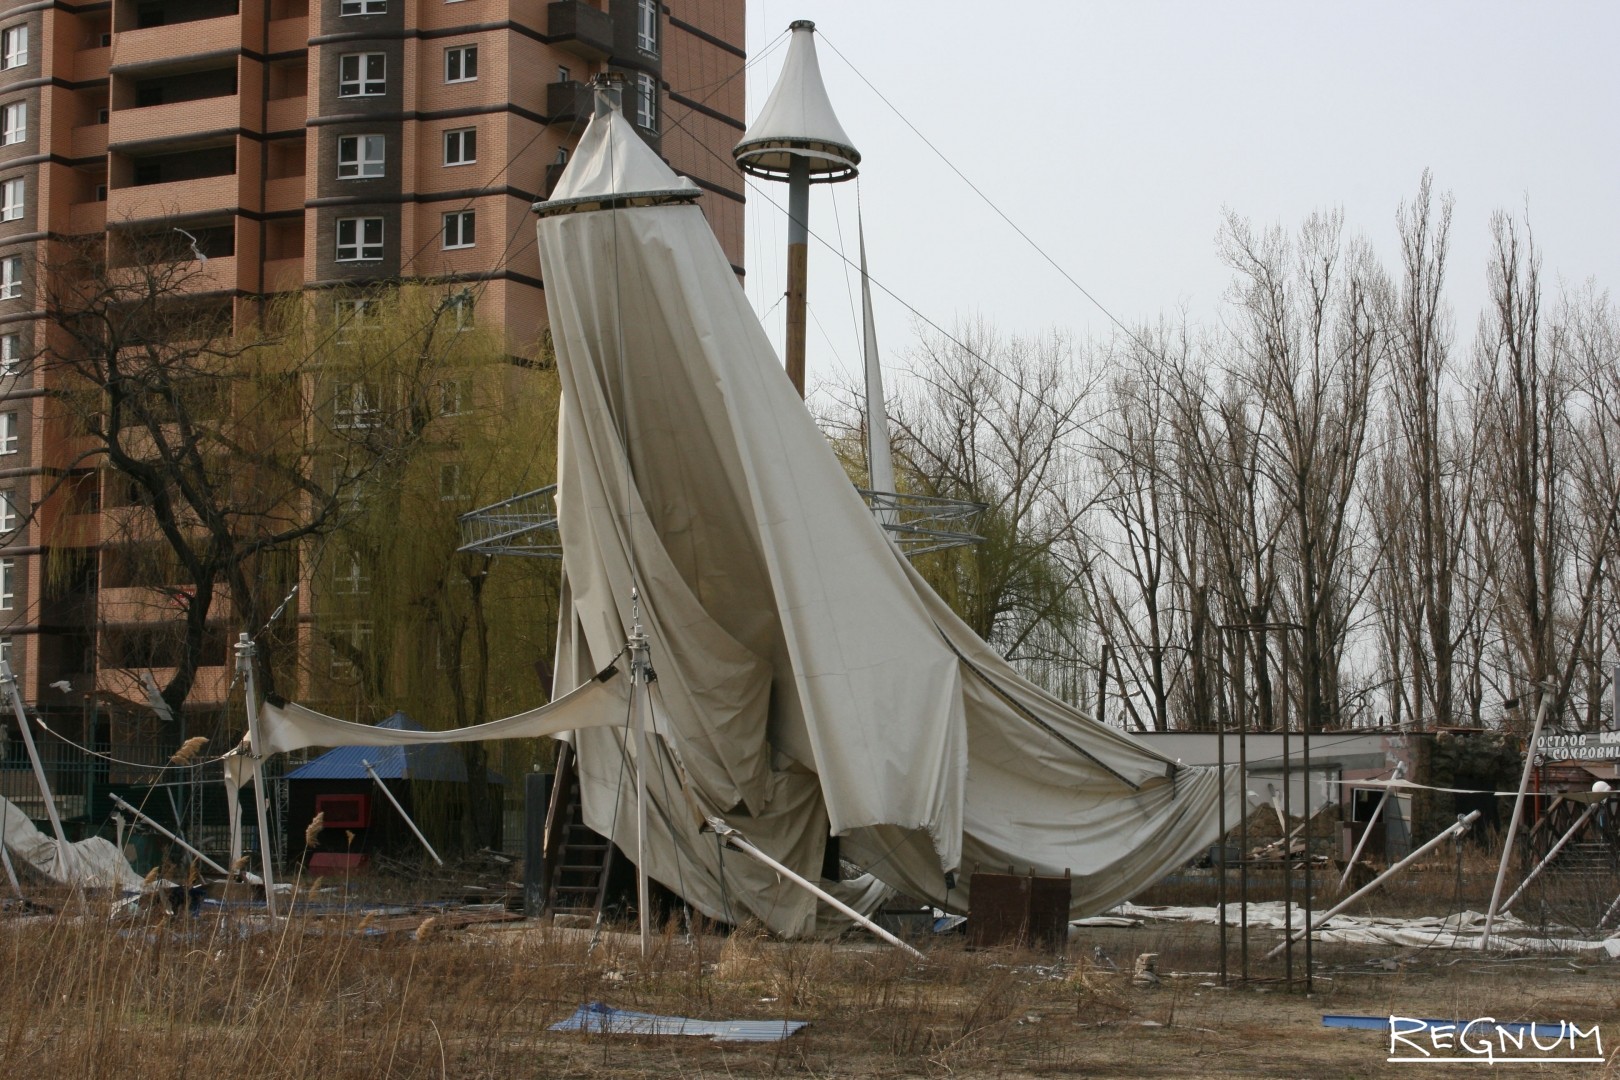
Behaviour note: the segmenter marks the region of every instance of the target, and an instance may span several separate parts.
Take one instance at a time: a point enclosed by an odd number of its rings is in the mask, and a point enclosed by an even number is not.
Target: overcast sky
[[[975,313],[1008,332],[1029,333],[1055,326],[1100,339],[1111,335],[1110,321],[1019,237],[861,80],[863,75],[912,124],[1109,311],[1130,326],[1183,310],[1196,322],[1217,319],[1228,276],[1214,242],[1225,207],[1261,223],[1295,227],[1313,209],[1342,207],[1349,231],[1364,233],[1390,263],[1396,209],[1431,167],[1438,189],[1456,196],[1451,287],[1460,338],[1471,339],[1483,292],[1489,216],[1497,208],[1528,212],[1551,281],[1620,286],[1620,191],[1615,111],[1620,104],[1620,6],[1614,3],[1362,2],[1356,4],[1087,2],[1064,0],[997,5],[940,0],[748,0],[749,119],[758,111],[780,68],[789,21],[815,20],[821,66],[833,105],[863,157],[860,181],[813,188],[810,229],[854,258],[857,188],[873,277],[941,325]],[[834,252],[811,240],[809,382],[843,381],[860,355],[851,298],[859,288]],[[786,226],[786,185],[751,180],[747,216],[748,294],[781,350]],[[913,340],[912,318],[896,301],[877,296],[879,334],[887,359]]]

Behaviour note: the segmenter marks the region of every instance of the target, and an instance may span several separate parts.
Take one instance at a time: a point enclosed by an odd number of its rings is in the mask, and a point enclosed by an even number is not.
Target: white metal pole
[[[1543,857],[1502,905],[1503,912],[1511,912],[1515,903],[1523,893],[1536,879],[1552,860],[1597,811],[1603,804],[1604,800],[1600,799],[1590,804],[1586,809]]]
[[[1384,810],[1392,794],[1392,788],[1386,787],[1352,853],[1339,883],[1337,891],[1342,892],[1362,852],[1379,821]],[[1398,761],[1390,780],[1394,781],[1399,779],[1404,771],[1405,761]]]
[[[23,894],[6,846],[4,842],[4,837],[9,824],[10,802],[0,803],[0,862],[3,866],[10,883],[18,898],[23,900]]]
[[[1476,809],[1463,817],[1426,843],[1389,868],[1373,880],[1315,919],[1313,923],[1299,935],[1290,935],[1265,955],[1268,960],[1274,957],[1300,936],[1314,932],[1322,927],[1327,921],[1366,894],[1447,839],[1466,831],[1481,814]]]
[[[646,839],[648,818],[646,773],[649,766],[647,730],[650,711],[649,648],[647,639],[637,622],[632,635],[633,672],[632,693],[636,698],[635,762],[637,822],[636,859],[638,910],[642,957],[648,956],[650,949],[650,931],[649,886],[646,857]]]
[[[444,863],[427,839],[375,770],[368,760],[362,759],[362,765],[378,787],[435,862],[442,867]]]
[[[254,662],[257,648],[247,633],[242,632],[236,645],[237,669],[244,677],[246,709],[251,753],[250,757],[261,859],[261,871],[268,915],[274,919],[277,915],[273,859],[267,813],[267,794],[264,780],[262,743],[259,728]]]
[[[35,743],[30,730],[29,723],[18,685],[8,660],[0,660],[0,681],[9,697],[43,800],[48,819],[59,846],[59,860],[64,864],[72,859],[72,851],[67,842],[56,804]]]
[[[1534,766],[1537,741],[1554,694],[1545,686],[1540,686],[1541,696],[1531,734],[1525,750],[1525,760],[1508,830],[1504,839],[1502,853],[1490,903],[1487,911],[1481,946],[1482,950],[1489,948],[1496,914],[1500,908],[1499,904],[1518,829],[1522,819],[1524,803]]]
[[[796,873],[747,842],[736,830],[719,818],[709,817],[707,822],[727,844],[747,854],[831,905],[885,941],[922,960],[923,955],[917,950],[802,876]]]
[[[194,856],[200,861],[220,874],[229,875],[229,871],[175,833],[166,828],[154,819],[116,794],[108,794],[113,802],[156,831]]]

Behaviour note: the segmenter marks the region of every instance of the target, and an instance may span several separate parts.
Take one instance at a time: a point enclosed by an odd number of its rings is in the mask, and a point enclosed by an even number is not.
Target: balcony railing
[[[230,15],[216,18],[192,21],[181,24],[125,31],[118,35],[115,67],[119,69],[148,65],[171,60],[188,59],[197,55],[229,51],[242,45],[241,15]]]
[[[70,141],[71,153],[76,158],[100,157],[106,153],[108,136],[108,124],[89,124],[73,128]]]
[[[610,15],[580,0],[561,0],[547,5],[548,35],[555,46],[594,62],[605,60],[612,53],[613,23]]]
[[[267,119],[267,132],[278,132],[300,130],[305,127],[308,119],[307,96],[275,99],[268,102]]]
[[[80,82],[99,81],[108,77],[112,49],[109,47],[103,46],[78,50],[74,53],[72,69],[74,81]]]
[[[300,175],[269,180],[266,185],[264,212],[303,210],[306,186],[306,176]]]
[[[236,209],[239,205],[239,179],[234,173],[218,176],[115,189],[110,192],[107,205],[107,220],[113,224]]]
[[[578,81],[564,81],[547,84],[547,114],[551,123],[571,123],[589,116],[592,109],[592,97],[587,87]]]
[[[233,94],[138,108],[113,110],[110,120],[109,145],[113,147],[181,140],[187,136],[209,132],[233,131],[242,125],[240,96]]]
[[[107,201],[74,204],[69,211],[68,232],[72,235],[82,235],[100,233],[105,231],[107,219]]]
[[[269,48],[270,53],[281,53],[302,50],[308,47],[308,21],[307,16],[274,20],[270,23]]]

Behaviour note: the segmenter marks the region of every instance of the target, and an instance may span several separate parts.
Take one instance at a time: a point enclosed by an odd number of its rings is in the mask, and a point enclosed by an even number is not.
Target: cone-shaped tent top
[[[644,206],[693,201],[702,193],[690,178],[679,176],[638,136],[630,123],[617,108],[606,108],[589,125],[550,199],[535,203],[532,209],[541,217],[626,206]]]
[[[837,119],[822,79],[814,43],[814,23],[803,19],[790,24],[792,35],[782,72],[765,105],[732,153],[740,168],[755,176],[785,181],[796,157],[808,162],[811,182],[829,183],[854,178],[861,158]]]

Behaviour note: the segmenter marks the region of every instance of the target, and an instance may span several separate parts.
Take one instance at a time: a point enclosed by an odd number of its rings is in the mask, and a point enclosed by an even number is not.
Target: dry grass
[[[1213,928],[1169,925],[1088,932],[1063,962],[1015,951],[967,951],[959,938],[929,940],[925,963],[866,941],[814,944],[776,942],[747,927],[725,936],[666,927],[645,959],[630,935],[562,930],[522,923],[456,929],[452,918],[295,914],[279,924],[242,916],[175,917],[156,911],[116,922],[102,909],[69,903],[53,916],[0,918],[0,977],[8,989],[0,1016],[0,1075],[34,1078],[120,1076],[341,1077],[990,1076],[1394,1076],[1377,1033],[1326,1031],[1319,1025],[1322,1012],[1605,1020],[1620,1012],[1614,964],[1507,964],[1449,954],[1404,958],[1397,972],[1378,976],[1353,972],[1369,955],[1400,956],[1399,950],[1317,948],[1323,972],[1315,995],[1214,988]],[[778,1045],[717,1044],[694,1038],[639,1038],[547,1030],[590,1000],[632,1009],[702,1018],[808,1019],[810,1027]],[[1130,985],[1131,960],[1142,952],[1158,953],[1163,985],[1146,989]],[[1118,972],[1091,961],[1094,944],[1115,959]],[[1279,971],[1256,963],[1258,977]]]

